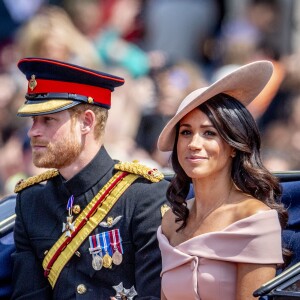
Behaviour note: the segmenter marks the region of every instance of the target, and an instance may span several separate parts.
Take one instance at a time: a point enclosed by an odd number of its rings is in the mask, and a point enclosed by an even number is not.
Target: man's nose
[[[39,123],[33,123],[29,130],[28,131],[27,135],[28,135],[29,138],[35,137],[40,135],[41,134],[40,127],[38,124]]]

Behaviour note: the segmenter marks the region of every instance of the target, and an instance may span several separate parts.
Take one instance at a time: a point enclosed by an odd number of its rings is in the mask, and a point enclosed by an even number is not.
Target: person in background
[[[105,127],[111,102],[111,94],[114,89],[124,84],[124,79],[116,76],[60,61],[43,58],[24,58],[19,61],[18,66],[28,79],[28,89],[25,102],[18,110],[18,117],[31,117],[32,123],[28,133],[31,142],[33,162],[35,166],[50,169],[43,173],[27,179],[17,184],[15,190],[17,194],[14,236],[16,250],[13,256],[13,292],[12,299],[73,299],[80,297],[88,299],[132,298],[145,299],[160,299],[160,284],[161,258],[156,235],[157,229],[161,222],[162,215],[167,208],[165,195],[168,183],[157,169],[152,169],[137,162],[123,162],[111,159],[103,144]]]
[[[70,16],[77,28],[86,36],[91,40],[104,67],[108,68],[117,67],[124,69],[134,79],[140,78],[146,76],[154,70],[161,68],[166,64],[168,59],[165,53],[157,49],[146,51],[142,48],[139,42],[131,40],[129,37],[135,30],[137,25],[136,23],[141,11],[143,4],[141,0],[88,0],[84,1],[78,0],[63,0],[63,6]]]
[[[246,107],[263,89],[271,77],[273,70],[272,62],[266,61],[257,61],[241,67],[207,87],[198,89],[189,94],[181,103],[175,115],[162,130],[158,140],[158,148],[162,151],[172,151],[171,160],[175,175],[167,192],[167,197],[171,204],[171,209],[165,215],[157,233],[162,256],[162,286],[161,299],[242,300],[255,299],[252,295],[255,290],[275,276],[277,265],[283,263],[284,252],[282,248],[281,231],[287,220],[287,212],[278,201],[281,191],[278,180],[263,166],[260,155],[260,135],[254,119]],[[195,198],[185,201],[192,183]]]
[[[74,24],[71,18],[63,8],[55,5],[45,5],[27,22],[20,27],[16,33],[16,37],[15,41],[18,49],[18,57],[44,57],[75,64],[94,69],[101,68],[102,64],[100,59],[93,44],[89,38],[80,32],[78,28]]]

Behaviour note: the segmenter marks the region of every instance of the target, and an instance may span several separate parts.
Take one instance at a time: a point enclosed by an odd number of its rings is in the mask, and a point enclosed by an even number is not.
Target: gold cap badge
[[[37,82],[35,78],[35,75],[31,75],[31,79],[29,81],[29,87],[32,92],[37,85]]]

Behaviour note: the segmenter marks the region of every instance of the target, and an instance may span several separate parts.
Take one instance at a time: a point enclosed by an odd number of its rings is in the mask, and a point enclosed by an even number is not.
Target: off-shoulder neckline
[[[271,213],[272,214],[277,214],[277,212],[275,209],[272,209],[268,210],[263,210],[249,216],[236,221],[223,228],[222,230],[205,233],[195,236],[175,246],[174,246],[171,244],[170,244],[169,240],[164,234],[161,229],[161,226],[159,226],[159,231],[162,236],[167,240],[169,245],[174,248],[177,248],[182,246],[198,238],[203,238],[209,235],[211,235],[223,233],[227,231],[232,227],[236,227],[239,224],[254,219],[258,217],[260,218],[267,214]]]

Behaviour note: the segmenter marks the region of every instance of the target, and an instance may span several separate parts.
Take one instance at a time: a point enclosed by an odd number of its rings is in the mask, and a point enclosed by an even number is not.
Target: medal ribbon
[[[69,213],[69,215],[71,215],[71,211],[73,206],[74,201],[74,197],[72,194],[68,200],[67,207],[67,209]]]
[[[100,240],[99,234],[97,234],[96,237],[97,248],[99,249],[101,256],[102,254],[101,255],[102,252]]]
[[[110,231],[109,232],[110,237],[110,241],[112,241],[111,245],[115,253],[115,249],[119,249],[117,250],[122,254],[123,254],[123,250],[121,240],[122,242],[119,229],[115,229]]]
[[[100,242],[102,246],[101,248],[103,249],[104,253],[108,252],[107,253],[111,256],[112,256],[112,250],[110,246],[110,242],[108,232],[102,232],[100,235]]]
[[[96,254],[100,252],[101,252],[101,248],[99,238],[98,236],[100,235],[91,235],[93,236],[89,236],[89,240],[90,246],[89,250],[90,254]]]

